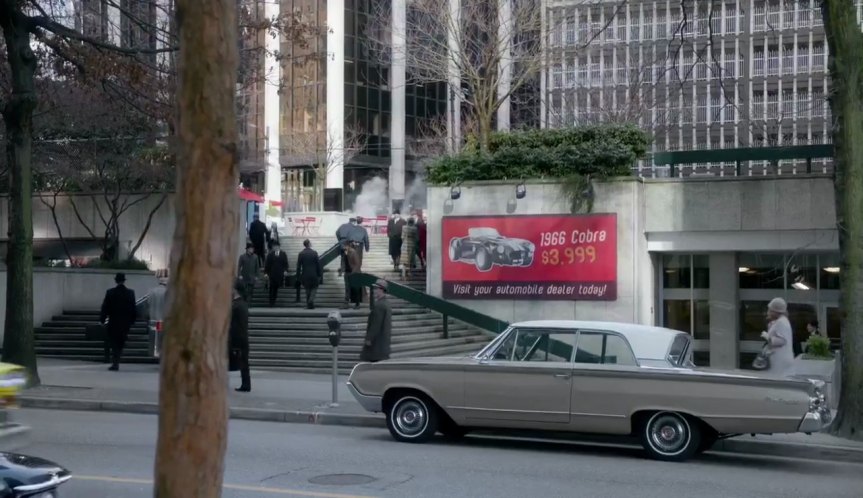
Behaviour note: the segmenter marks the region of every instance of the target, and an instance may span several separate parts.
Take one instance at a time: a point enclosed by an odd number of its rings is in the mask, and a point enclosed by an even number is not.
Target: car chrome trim
[[[57,475],[59,474],[52,475],[51,479],[41,483],[17,486],[12,489],[17,493],[33,493],[52,489],[68,481],[72,476],[68,473],[63,474]]]
[[[451,406],[447,409],[458,410],[469,410],[485,412],[515,413],[538,414],[568,415],[570,412],[558,411],[547,411],[527,410],[505,409],[486,408],[459,406]]]
[[[816,412],[808,412],[803,418],[798,428],[798,431],[808,433],[820,431],[828,425],[823,421],[820,413]]]
[[[587,413],[579,412],[571,412],[571,416],[584,417],[592,417],[613,418],[617,418],[624,419],[628,417],[626,415],[614,414]]]
[[[368,411],[377,413],[382,411],[382,396],[366,395],[362,393],[354,386],[352,382],[348,381],[347,386],[349,391],[363,408]]]

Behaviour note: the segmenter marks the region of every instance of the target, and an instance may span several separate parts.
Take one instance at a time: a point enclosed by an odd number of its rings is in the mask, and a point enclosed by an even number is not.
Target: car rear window
[[[687,335],[679,334],[674,339],[668,353],[668,361],[674,365],[682,365],[686,358],[686,354],[689,344],[689,339]]]

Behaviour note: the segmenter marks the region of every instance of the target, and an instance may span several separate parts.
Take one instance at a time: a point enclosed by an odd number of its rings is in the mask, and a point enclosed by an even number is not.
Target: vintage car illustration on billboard
[[[535,244],[525,239],[503,237],[495,228],[481,227],[468,229],[468,237],[455,237],[450,241],[448,253],[450,261],[457,262],[473,263],[479,271],[485,272],[491,270],[494,265],[507,266],[529,267],[533,263]]]

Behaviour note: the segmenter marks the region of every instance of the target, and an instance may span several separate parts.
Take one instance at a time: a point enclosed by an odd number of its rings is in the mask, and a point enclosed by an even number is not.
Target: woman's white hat
[[[785,300],[777,297],[771,300],[768,305],[768,310],[780,314],[787,314],[787,304]]]

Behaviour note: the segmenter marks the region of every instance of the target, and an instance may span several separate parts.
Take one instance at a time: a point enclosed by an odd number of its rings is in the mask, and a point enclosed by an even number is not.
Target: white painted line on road
[[[241,485],[223,484],[224,489],[240,491],[248,491],[269,494],[315,498],[375,498],[370,496],[332,493],[299,490],[280,488],[266,487],[247,485]],[[116,477],[102,476],[73,475],[73,480],[77,480],[124,484],[153,485],[153,481],[149,479],[123,478]]]

